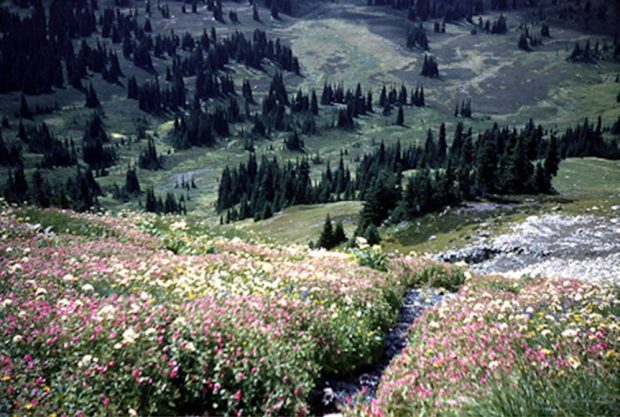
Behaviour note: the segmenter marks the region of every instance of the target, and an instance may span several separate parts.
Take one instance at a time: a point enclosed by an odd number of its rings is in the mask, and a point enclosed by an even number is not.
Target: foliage
[[[377,245],[370,246],[365,238],[359,237],[355,239],[357,247],[351,249],[351,252],[360,265],[370,267],[370,268],[382,271],[387,271],[388,265],[388,255]]]
[[[408,345],[403,354],[390,364],[384,375],[375,400],[351,409],[345,414],[360,416],[409,416],[434,415],[438,416],[519,415],[614,415],[618,391],[617,370],[619,365],[618,324],[618,288],[574,280],[536,279],[515,280],[499,277],[472,277],[458,294],[434,309],[427,310],[410,332]]]
[[[612,369],[600,368],[595,368],[590,372],[572,372],[560,375],[551,379],[522,361],[517,360],[519,366],[514,375],[505,378],[485,397],[479,398],[464,406],[463,410],[454,414],[464,417],[496,416],[509,417],[517,417],[525,415],[538,416],[542,417],[563,415],[570,416],[616,416],[618,403],[620,396],[620,378],[617,372]]]
[[[201,223],[137,213],[121,213],[115,217],[66,211],[31,209],[17,211],[3,206],[0,221],[4,235],[0,245],[0,330],[4,336],[0,342],[0,390],[4,393],[0,413],[42,415],[57,413],[94,415],[127,414],[194,414],[307,415],[306,397],[320,375],[346,373],[371,363],[381,350],[383,337],[394,318],[409,278],[366,268],[351,263],[350,255],[309,250],[294,246],[285,248],[210,237],[209,228]],[[52,233],[42,233],[27,222],[42,219],[53,226]]]

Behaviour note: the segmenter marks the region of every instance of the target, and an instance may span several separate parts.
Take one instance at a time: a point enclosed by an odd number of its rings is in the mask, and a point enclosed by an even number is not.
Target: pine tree
[[[530,192],[532,189],[532,184],[533,168],[531,163],[528,159],[526,145],[524,139],[520,137],[517,137],[515,145],[510,152],[507,164],[506,182],[504,191],[510,194],[524,194]]]
[[[140,194],[141,190],[139,182],[135,168],[129,168],[126,173],[125,190],[128,194]]]
[[[86,98],[85,107],[92,108],[97,108],[100,106],[100,102],[95,91],[92,83],[90,83],[89,87],[86,93]]]
[[[319,110],[318,106],[318,102],[316,92],[313,88],[311,95],[310,108],[310,112],[314,115],[318,115]]]
[[[340,221],[339,220],[336,224],[336,228],[335,228],[333,236],[333,240],[334,246],[336,246],[347,241],[347,239],[342,222]]]
[[[23,118],[31,119],[33,115],[31,110],[30,109],[25,96],[22,93],[20,101],[20,108],[19,115],[22,119]]]
[[[374,224],[370,224],[365,230],[363,234],[363,236],[366,240],[369,245],[375,245],[380,243],[381,239],[381,238],[375,225]]]
[[[402,126],[404,123],[404,113],[402,105],[400,106],[399,106],[397,115],[396,119],[395,124],[398,125]]]
[[[476,180],[481,196],[484,197],[487,193],[495,191],[497,156],[497,150],[495,145],[490,138],[484,138],[478,147],[478,152],[476,164]]]
[[[441,123],[439,131],[439,135],[437,147],[437,161],[440,166],[443,165],[446,158],[447,148],[445,123]]]
[[[138,166],[143,169],[152,170],[156,170],[163,169],[163,166],[157,153],[156,147],[153,139],[149,137],[147,143],[147,147],[140,153],[138,161]]]
[[[527,51],[531,51],[527,36],[525,34],[521,34],[520,39],[519,37],[518,47],[523,50]]]
[[[559,168],[559,157],[558,153],[557,140],[555,135],[551,135],[547,149],[547,151],[544,163],[544,167],[547,174],[554,177],[557,173]]]
[[[32,196],[31,201],[36,205],[40,207],[49,207],[51,201],[49,187],[47,184],[40,171],[37,169],[33,174],[31,184],[32,184],[31,189]]]
[[[329,214],[326,217],[323,228],[317,243],[318,247],[324,248],[330,250],[334,245],[334,235],[333,228]]]
[[[128,79],[127,92],[127,97],[130,99],[139,99],[139,89],[136,78],[132,76]]]

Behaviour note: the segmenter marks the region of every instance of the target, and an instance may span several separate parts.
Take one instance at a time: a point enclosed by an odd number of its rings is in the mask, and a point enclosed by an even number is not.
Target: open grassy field
[[[425,87],[427,106],[423,108],[406,107],[404,126],[394,126],[395,111],[387,117],[376,113],[357,119],[355,129],[346,131],[329,128],[336,116],[334,108],[321,106],[318,134],[304,137],[307,156],[318,154],[334,166],[342,151],[346,149],[345,162],[353,169],[359,158],[383,141],[389,144],[400,140],[403,145],[423,141],[429,128],[436,131],[441,123],[446,123],[449,143],[455,125],[461,120],[475,132],[496,123],[518,127],[531,118],[545,127],[563,129],[588,117],[592,120],[601,114],[604,124],[609,125],[620,116],[620,103],[615,102],[620,86],[616,79],[620,72],[620,62],[603,60],[596,64],[570,63],[566,59],[575,41],[612,42],[610,24],[585,30],[580,24],[550,21],[551,36],[531,52],[520,51],[516,44],[523,24],[533,32],[540,31],[540,21],[533,17],[534,8],[506,12],[509,30],[505,35],[471,34],[472,25],[463,21],[446,24],[446,33],[433,33],[431,21],[426,23],[431,52],[439,61],[440,79],[429,79],[419,75],[424,51],[406,49],[406,31],[412,24],[403,12],[387,7],[366,6],[365,2],[349,0],[304,2],[292,16],[282,15],[279,20],[271,18],[268,8],[260,7],[261,22],[252,21],[252,10],[248,5],[225,1],[223,10],[235,9],[241,24],[216,22],[202,5],[196,14],[181,14],[179,2],[165,1],[171,9],[171,19],[163,19],[159,13],[153,13],[151,20],[154,33],[191,33],[195,37],[214,26],[223,38],[237,30],[249,34],[257,28],[291,46],[301,65],[301,76],[285,73],[285,82],[291,94],[297,88],[320,90],[324,82],[342,82],[353,89],[358,82],[365,90],[371,90],[376,101],[382,84],[412,88],[419,84]],[[114,85],[104,82],[99,75],[92,75],[87,82],[92,81],[102,103],[106,128],[117,148],[120,159],[108,176],[97,179],[102,186],[123,185],[127,166],[135,163],[144,143],[134,143],[137,120],[145,123],[165,161],[166,171],[138,171],[143,188],[151,186],[160,194],[170,191],[189,197],[188,209],[198,215],[216,218],[213,208],[220,172],[226,166],[235,166],[247,158],[243,134],[250,126],[242,122],[232,128],[233,134],[214,147],[175,151],[170,147],[167,137],[172,125],[173,114],[150,115],[138,110],[136,101],[127,99],[125,85]],[[83,107],[84,95],[70,86],[48,95],[27,96],[31,106],[57,104],[60,110],[34,117],[35,122],[45,122],[59,138],[71,137],[80,142],[84,125],[91,111]],[[227,68],[239,90],[242,79],[250,80],[257,102],[264,96],[275,67],[267,62],[262,72],[232,62]],[[295,160],[304,154],[283,151],[282,141],[287,133],[274,133],[270,138],[257,140],[255,146],[258,156],[265,154]],[[3,137],[13,140],[20,119],[14,116],[19,107],[19,93],[0,96],[0,114],[8,116],[12,126],[2,129]],[[124,76],[136,76],[141,83],[156,76],[136,67],[120,54],[120,46],[105,41],[110,49],[118,51]],[[473,118],[457,119],[452,113],[457,102],[472,98]],[[107,209],[138,208],[138,200],[122,203],[107,195],[100,200]],[[193,178],[199,188],[186,192],[174,188],[178,181]],[[153,58],[155,70],[160,76],[171,63],[170,59]],[[26,176],[34,172],[39,156],[26,154]],[[190,98],[194,89],[195,77],[186,77],[185,82]],[[60,179],[72,170],[56,170],[45,175]],[[135,2],[140,22],[145,18],[144,3]],[[315,179],[324,168],[323,164],[312,166]],[[0,183],[4,183],[8,170],[0,167]],[[498,18],[498,12],[487,12],[482,19]],[[610,23],[620,14],[612,7]],[[571,190],[562,183],[558,188],[567,192]],[[96,43],[96,35],[84,40]],[[252,105],[251,111],[258,111],[261,105]]]
[[[599,139],[620,141],[609,127],[620,122],[620,57],[609,53],[588,64],[567,61],[575,42],[611,47],[620,24],[620,2],[613,0],[514,0],[539,6],[506,10],[508,33],[501,35],[479,32],[464,19],[447,23],[445,33],[433,32],[433,20],[424,22],[432,54],[439,63],[439,78],[421,76],[425,51],[406,47],[409,21],[406,10],[366,4],[371,0],[293,0],[293,14],[274,17],[264,1],[257,2],[260,19],[253,19],[253,1],[222,0],[224,21],[216,21],[203,0],[198,0],[197,13],[181,12],[182,3],[191,10],[190,0],[150,0],[152,36],[189,33],[195,38],[215,27],[219,40],[240,31],[250,40],[257,28],[291,48],[302,70],[282,74],[288,94],[315,89],[319,97],[325,82],[372,92],[374,111],[356,118],[351,129],[336,128],[342,104],[319,106],[318,116],[285,114],[290,131],[270,130],[265,138],[252,133],[255,117],[275,118],[266,101],[279,65],[265,58],[259,70],[231,60],[216,76],[230,75],[237,93],[195,98],[196,76],[184,76],[187,102],[157,114],[146,113],[126,94],[129,76],[170,86],[164,75],[174,62],[171,56],[153,57],[154,71],[139,69],[110,38],[102,39],[103,16],[96,35],[72,40],[77,52],[80,42],[104,44],[118,55],[124,76],[117,85],[90,71],[80,82],[97,90],[104,127],[119,160],[106,172],[95,174],[103,192],[99,208],[90,209],[93,185],[82,178],[68,199],[84,212],[45,207],[45,182],[34,181],[41,171],[60,206],[66,181],[87,166],[82,155],[84,130],[94,111],[85,107],[85,93],[68,85],[49,94],[26,96],[31,109],[54,107],[31,118],[20,117],[21,92],[0,94],[0,134],[7,145],[20,143],[29,190],[18,180],[19,162],[1,158],[0,179],[0,416],[91,416],[130,415],[416,417],[531,416],[617,416],[620,360],[620,255],[618,238],[620,215],[620,162],[591,157],[562,160],[550,194],[548,167],[554,168],[551,137],[556,134],[562,155],[613,155]],[[396,203],[381,169],[393,161],[390,151],[376,157],[365,175],[360,171],[356,186],[339,170],[330,182],[326,166],[334,172],[341,157],[354,179],[361,160],[381,144],[424,145],[429,129],[436,139],[443,122],[449,147],[459,122],[476,137],[496,125],[508,128],[490,140],[482,138],[472,153],[469,139],[453,152],[431,142],[421,154],[408,153],[403,182],[417,169],[431,171]],[[484,244],[539,217],[597,221],[543,223],[526,239],[483,251],[547,266],[545,270],[481,270],[467,257],[445,257],[450,263],[465,259],[471,266],[438,262],[425,255]],[[19,124],[46,124],[57,139],[72,139],[78,150],[78,167],[41,169],[42,154],[29,152],[33,142],[18,138]],[[379,224],[395,204],[404,219],[446,207],[404,223],[379,225],[380,246],[339,244],[333,251],[314,250],[327,216],[342,224],[349,240],[359,225]],[[177,150],[171,145],[177,118],[202,134],[220,124],[195,110],[211,111],[236,99],[241,117],[226,111],[231,133],[211,146]],[[425,107],[405,106],[403,124],[396,125],[396,108],[384,115],[378,100],[382,86],[425,90]],[[142,191],[120,190],[148,144],[142,133],[155,142],[163,170],[136,169]],[[245,173],[222,178],[222,170],[247,162],[252,148],[258,162],[264,157],[278,160],[260,180],[243,182]],[[145,26],[148,0],[97,0],[100,9],[117,6],[118,14],[138,14],[138,27]],[[151,187],[159,198],[170,192],[185,202],[188,213],[159,215],[163,204],[146,204]],[[301,122],[315,121],[316,133],[302,135],[303,149],[288,151],[284,143]],[[516,46],[523,31],[539,35],[544,21],[552,34],[527,53]],[[330,201],[353,195],[366,198],[365,222],[359,222],[362,200],[290,206],[272,215],[272,209],[296,201]],[[567,145],[561,138],[565,129],[601,116],[602,131],[584,129]],[[322,187],[310,187],[304,171],[286,172],[281,166],[307,157],[311,179]],[[31,0],[3,0],[0,5],[27,17]],[[206,48],[203,65],[210,66],[228,46]],[[9,37],[0,12],[0,69]],[[471,99],[472,117],[456,117],[455,105]],[[531,130],[515,132],[531,119],[543,127],[542,140]],[[485,6],[484,21],[500,18],[489,0],[480,0]],[[224,223],[241,205],[241,216],[272,217]],[[256,103],[248,104],[240,91],[248,79]],[[584,10],[609,6],[605,22]],[[559,10],[579,8],[575,18],[560,21]],[[453,208],[444,204],[474,195],[484,196]],[[41,0],[47,9],[80,2]],[[558,244],[557,254],[538,245],[544,239]],[[142,38],[141,30],[130,30],[126,43]],[[575,265],[571,270],[556,268],[555,258]],[[219,202],[229,213],[216,213],[219,189],[226,191]],[[176,66],[191,53],[177,47]],[[533,192],[541,195],[491,195],[498,190],[507,193]],[[175,202],[166,201],[165,212],[178,212]],[[230,10],[236,10],[240,23],[229,21]],[[168,19],[154,5],[170,7]],[[385,168],[400,175],[402,165]],[[500,274],[518,271],[518,280]],[[539,216],[552,213],[584,216]]]
[[[361,202],[355,201],[346,201],[327,204],[304,206],[294,206],[289,208],[269,219],[257,222],[250,220],[239,222],[232,226],[236,230],[240,230],[256,234],[264,239],[271,240],[280,243],[290,242],[300,244],[307,244],[312,241],[316,242],[321,232],[326,216],[330,216],[333,222],[341,221],[348,237],[352,236],[356,226],[357,216],[361,207]]]

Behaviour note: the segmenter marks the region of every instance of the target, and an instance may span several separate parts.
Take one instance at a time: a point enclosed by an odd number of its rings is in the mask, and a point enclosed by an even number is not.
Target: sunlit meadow
[[[204,223],[132,213],[110,216],[47,210],[44,215],[75,226],[53,231],[35,223],[24,210],[4,207],[1,214],[0,269],[0,414],[44,416],[159,415],[199,414],[216,415],[309,415],[309,394],[323,375],[342,375],[371,363],[380,354],[385,333],[395,318],[405,290],[412,286],[432,285],[452,291],[440,306],[427,311],[410,329],[408,347],[387,369],[375,400],[352,399],[352,406],[343,411],[350,415],[381,416],[440,415],[471,411],[498,386],[515,387],[525,369],[550,381],[581,375],[608,375],[617,373],[619,363],[618,290],[577,281],[536,279],[510,280],[504,278],[472,276],[461,268],[434,263],[426,258],[387,256],[377,248],[358,249],[348,253],[317,251],[295,246],[283,247],[212,236]]]

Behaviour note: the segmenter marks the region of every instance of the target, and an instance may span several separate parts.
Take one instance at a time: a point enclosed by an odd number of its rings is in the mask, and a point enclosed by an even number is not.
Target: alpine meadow
[[[5,0],[0,3],[0,417],[234,416],[419,417],[617,417],[620,409],[620,3],[616,0]]]

